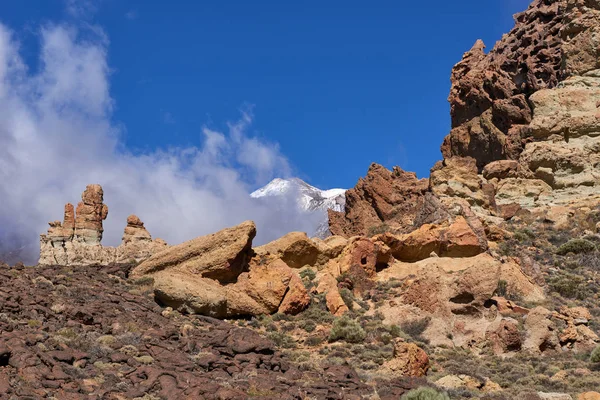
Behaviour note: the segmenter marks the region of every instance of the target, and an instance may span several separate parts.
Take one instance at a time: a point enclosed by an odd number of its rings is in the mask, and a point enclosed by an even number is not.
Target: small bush
[[[592,252],[596,250],[596,245],[592,242],[588,240],[584,239],[571,239],[566,243],[560,246],[555,252],[560,255],[565,255],[569,253],[579,254],[582,253],[587,253]]]
[[[342,316],[334,321],[333,325],[330,332],[329,341],[344,340],[350,343],[358,343],[363,341],[366,337],[366,333],[357,321],[353,320],[346,316]]]
[[[592,352],[590,356],[590,362],[595,363],[600,363],[600,346],[597,346]]]
[[[581,300],[586,297],[585,279],[579,275],[563,272],[561,272],[548,279],[548,285],[551,290],[566,298],[576,298]]]
[[[427,317],[422,319],[408,322],[402,324],[401,330],[412,338],[418,341],[425,342],[427,341],[420,336],[427,328],[430,322],[430,318]]]
[[[495,292],[497,296],[506,297],[507,292],[507,288],[508,284],[506,280],[499,280],[497,286],[497,287]]]
[[[313,281],[316,277],[316,273],[313,269],[309,268],[303,269],[305,270],[300,271],[299,276],[304,280]]]
[[[447,394],[438,392],[431,388],[427,388],[424,387],[412,390],[401,397],[401,400],[450,400],[450,398]]]
[[[296,343],[292,337],[284,333],[280,332],[272,332],[268,334],[268,338],[274,342],[278,347],[287,348],[294,348],[296,347]]]
[[[378,234],[382,234],[390,231],[390,227],[387,223],[383,223],[379,225],[375,225],[368,228],[367,233],[368,236],[374,236]]]
[[[311,333],[309,332],[313,332],[316,328],[316,324],[314,321],[310,320],[304,320],[299,323],[299,327],[305,331]]]
[[[354,297],[353,293],[349,290],[345,288],[339,290],[340,295],[346,305],[350,311],[354,311]]]

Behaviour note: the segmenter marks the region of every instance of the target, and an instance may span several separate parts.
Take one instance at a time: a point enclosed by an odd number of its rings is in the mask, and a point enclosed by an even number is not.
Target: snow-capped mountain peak
[[[327,210],[343,211],[345,206],[345,189],[337,189],[322,190],[309,184],[298,178],[294,178],[286,179],[276,178],[266,185],[250,194],[250,196],[257,199],[273,197],[283,197],[288,196],[295,201],[299,211],[313,214],[318,213],[322,215],[318,224],[314,228],[314,232],[307,232],[308,234],[323,238],[329,236]]]
[[[277,178],[265,186],[253,192],[250,196],[254,198],[258,198],[272,196],[281,196],[296,192],[297,194],[297,201],[299,206],[306,211],[323,210],[332,209],[336,211],[343,211],[345,203],[345,189],[336,189],[322,190],[311,185],[298,178],[285,179]]]

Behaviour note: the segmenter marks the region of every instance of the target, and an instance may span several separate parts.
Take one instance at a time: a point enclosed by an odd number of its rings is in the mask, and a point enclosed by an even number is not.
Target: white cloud
[[[104,245],[117,245],[120,241],[127,216],[133,212],[140,217],[154,236],[176,243],[251,219],[258,223],[260,243],[272,239],[292,230],[309,230],[315,226],[314,218],[289,212],[295,208],[284,199],[276,204],[260,203],[248,196],[250,190],[276,176],[287,176],[290,171],[288,160],[280,153],[278,146],[248,135],[253,118],[249,112],[243,112],[239,121],[230,123],[226,132],[220,132],[206,128],[202,130],[203,142],[196,147],[178,148],[143,154],[132,154],[119,140],[120,130],[110,122],[114,102],[110,95],[110,71],[107,61],[108,40],[101,34],[95,39],[83,38],[75,28],[61,25],[50,26],[41,30],[41,69],[32,74],[19,56],[19,43],[7,27],[0,26],[0,255],[25,246],[28,263],[37,260],[38,235],[46,231],[48,221],[61,219],[65,202],[77,203],[87,183],[100,183],[104,188],[109,215],[105,225]]]
[[[76,18],[88,18],[92,16],[98,9],[98,0],[65,0],[66,4],[66,9],[67,13]]]
[[[134,20],[138,18],[138,14],[136,10],[130,10],[125,14],[125,18],[129,20]]]

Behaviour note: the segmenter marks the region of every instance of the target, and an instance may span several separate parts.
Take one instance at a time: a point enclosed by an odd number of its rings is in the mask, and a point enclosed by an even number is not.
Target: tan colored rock
[[[338,260],[329,264],[329,271],[336,277],[342,274],[347,273],[355,266],[365,271],[368,278],[373,278],[379,270],[387,267],[391,260],[391,253],[389,247],[383,242],[362,237],[354,237],[349,240],[348,244],[341,253]]]
[[[516,173],[519,165],[516,160],[499,160],[490,163],[486,165],[483,169],[482,174],[485,179],[490,180],[495,178],[501,180],[509,177],[513,177]]]
[[[578,400],[600,400],[600,393],[598,392],[586,392],[578,395]]]
[[[102,221],[108,216],[108,208],[103,202],[103,189],[99,184],[88,185],[82,196],[82,201],[77,206],[75,217],[75,238],[80,241],[90,244],[100,244],[102,238],[103,230]]]
[[[313,241],[303,232],[291,232],[280,238],[267,244],[254,249],[258,256],[269,256],[282,259],[290,268],[301,268],[307,265],[314,266],[317,262],[319,254],[319,250]]]
[[[150,234],[144,226],[143,222],[135,215],[130,215],[127,220],[127,225],[125,228],[121,245],[117,247],[117,262],[126,262],[132,260],[138,262],[147,259],[153,255],[167,248],[167,243],[160,239],[153,240]]]
[[[486,338],[489,342],[493,350],[496,355],[504,354],[508,352],[513,352],[521,350],[522,343],[517,321],[510,318],[504,318],[500,320],[492,322],[486,331]]]
[[[402,376],[422,377],[426,375],[429,368],[429,359],[425,351],[413,343],[407,343],[400,339],[396,339],[394,343],[394,358],[383,365],[383,369],[389,371],[395,375]]]
[[[573,400],[571,396],[569,394],[561,393],[553,393],[537,392],[537,394],[541,400]]]
[[[436,386],[449,390],[466,389],[471,390],[475,390],[486,393],[501,391],[502,389],[499,385],[488,378],[484,378],[483,381],[467,375],[462,374],[460,375],[448,375],[439,379],[435,382]]]
[[[293,314],[300,312],[309,305],[310,299],[300,279],[293,270],[280,260],[276,260],[268,265],[263,266],[253,265],[248,273],[242,273],[235,284],[222,285],[218,281],[174,270],[163,270],[153,275],[155,296],[160,303],[182,312],[200,314],[219,318],[271,314],[278,311]]]
[[[385,234],[375,237],[379,240],[387,244],[390,248],[394,257],[399,260],[406,261],[418,261],[429,257],[433,251],[440,257],[469,257],[474,256],[483,252],[487,249],[487,241],[483,246],[480,238],[463,217],[459,215],[451,225],[447,226],[440,226],[427,224],[408,234],[395,236],[390,234]]]
[[[102,247],[101,242],[103,230],[102,221],[107,217],[108,209],[103,202],[103,191],[100,185],[88,185],[75,212],[73,205],[68,202],[65,206],[63,223],[56,221],[50,223],[50,228],[47,234],[40,236],[40,265],[61,265],[68,266],[91,265],[107,265],[113,263],[121,263],[144,260],[152,255],[165,249],[167,245],[164,241],[159,239],[152,241],[150,234],[144,227],[142,222],[134,215],[129,217],[121,245],[117,247]]]
[[[131,277],[136,278],[157,273],[161,271],[170,270],[206,278],[216,279],[222,283],[234,282],[248,264],[251,254],[252,239],[256,236],[256,225],[251,221],[247,221],[237,226],[222,230],[216,233],[200,237],[169,248],[151,257],[136,267],[131,273]]]
[[[341,236],[330,236],[323,240],[318,238],[314,238],[312,239],[319,251],[319,254],[317,258],[317,265],[321,266],[326,264],[330,260],[337,258],[342,252],[348,243],[348,239]]]
[[[547,350],[555,349],[559,347],[559,338],[558,340],[556,329],[553,323],[550,319],[552,315],[550,311],[542,307],[537,307],[529,312],[525,321],[526,337],[523,345],[523,349],[535,353],[541,353]]]
[[[337,280],[328,271],[321,274],[318,281],[317,293],[321,294],[325,294],[327,309],[328,307],[329,312],[336,316],[340,316],[349,311],[339,292],[337,285]]]
[[[291,278],[288,284],[288,290],[285,295],[279,306],[278,311],[280,313],[291,315],[295,315],[306,309],[310,303],[310,297],[300,277],[294,273]]]
[[[446,315],[466,315],[473,313],[480,316],[485,303],[493,297],[500,280],[507,281],[507,293],[520,296],[526,301],[539,301],[544,299],[543,290],[533,283],[531,279],[524,274],[518,264],[511,262],[502,263],[485,253],[469,258],[430,258],[414,263],[397,262],[378,274],[377,279],[383,281],[413,277],[405,285],[402,297],[403,304],[411,305],[431,314]]]
[[[472,204],[484,204],[484,194],[482,190],[482,182],[478,175],[478,170],[475,159],[470,157],[449,157],[438,163],[431,169],[429,186],[432,192],[439,197],[445,196],[465,198]]]

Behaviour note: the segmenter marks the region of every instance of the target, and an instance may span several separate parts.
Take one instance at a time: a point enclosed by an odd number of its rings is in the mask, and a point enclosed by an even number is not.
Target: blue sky
[[[415,171],[423,178],[441,156],[439,147],[450,126],[448,98],[451,68],[479,37],[490,46],[513,26],[512,14],[527,7],[526,0],[400,2],[388,0],[367,3],[354,0],[308,1],[23,0],[4,2],[0,22],[0,255],[18,248],[33,263],[38,255],[39,234],[47,230],[47,222],[61,219],[65,202],[77,202],[87,183],[102,184],[110,214],[104,225],[104,245],[119,245],[128,214],[138,214],[153,236],[177,243],[252,219],[258,226],[257,245],[294,231],[311,232],[326,216],[308,215],[295,208],[294,194],[273,202],[260,202],[250,198],[249,193],[275,177],[297,176],[323,189],[354,186],[372,161]]]
[[[439,146],[449,129],[449,109],[447,101],[451,68],[479,37],[490,46],[513,26],[512,14],[527,8],[526,0],[478,0],[411,2],[385,0],[376,2],[350,1],[268,1],[108,0],[79,3],[79,13],[68,13],[63,0],[20,0],[4,5],[1,20],[18,34],[23,57],[35,70],[39,51],[39,27],[51,23],[90,24],[101,28],[107,37],[110,94],[114,102],[112,121],[121,128],[122,139],[127,148],[137,152],[177,146],[197,145],[202,139],[201,128],[223,129],[226,122],[238,118],[240,109],[253,110],[252,134],[280,146],[280,151],[289,159],[294,174],[320,187],[352,187],[373,161],[389,166],[398,165],[426,177],[434,162],[440,158]]]

